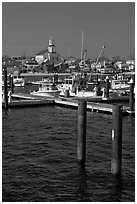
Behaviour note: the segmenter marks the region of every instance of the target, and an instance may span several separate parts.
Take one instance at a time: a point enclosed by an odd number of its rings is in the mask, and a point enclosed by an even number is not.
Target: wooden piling
[[[98,84],[98,73],[96,76],[97,86]]]
[[[109,95],[109,77],[107,75],[106,80],[106,96],[108,99]]]
[[[67,88],[65,91],[65,98],[69,98],[69,90]]]
[[[85,101],[79,101],[78,104],[78,134],[77,149],[77,157],[78,161],[84,163],[86,159],[86,117],[87,113],[86,112],[87,106],[87,102]]]
[[[112,151],[111,168],[111,173],[114,175],[119,175],[117,176],[121,175],[121,171],[122,157],[122,106],[120,105],[116,105],[118,106],[113,106],[112,121],[112,127],[113,125],[112,134]]]
[[[4,67],[4,107],[7,108],[8,108],[8,95],[7,82],[7,69],[8,68]]]
[[[53,76],[53,83],[58,84],[58,74],[55,73]]]
[[[14,86],[13,79],[13,75],[10,76],[11,80],[10,78],[11,86],[11,92],[14,93]]]
[[[129,105],[131,113],[133,110],[134,112],[134,82],[132,78],[130,81],[130,94],[129,98],[130,96],[129,101]]]

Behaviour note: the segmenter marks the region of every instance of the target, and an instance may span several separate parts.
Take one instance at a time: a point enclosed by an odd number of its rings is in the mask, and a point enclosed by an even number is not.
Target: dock
[[[43,99],[43,97],[31,95],[32,94],[20,93],[12,93],[11,97],[13,98],[11,99],[16,99],[21,100],[19,99],[26,100],[34,100],[39,99],[37,100],[42,99]]]
[[[94,102],[87,102],[87,111],[91,112],[95,112],[108,114],[112,114],[113,110],[113,104],[96,103]],[[78,108],[78,100],[71,99],[67,100],[69,99],[63,99],[57,98],[59,99],[55,99],[55,105],[58,106],[67,108],[76,109]],[[126,106],[123,106],[123,115],[129,115],[129,113],[128,109],[130,109]]]
[[[102,98],[102,96],[99,96],[95,97],[75,97],[75,99],[80,100],[85,100],[89,102],[93,102],[108,103],[112,103],[125,102],[129,102],[129,96],[120,96],[116,97]]]
[[[44,100],[14,100],[8,103],[8,107],[11,108],[19,108],[23,107],[22,108],[26,107],[30,107],[43,106],[47,106],[45,105],[49,106],[49,105],[53,106],[55,103],[53,99],[48,99]],[[4,108],[4,103],[2,103],[2,108]]]
[[[87,111],[91,112],[95,112],[107,114],[112,114],[113,109],[113,105],[112,103],[120,102],[129,100],[129,98],[123,96],[119,97],[102,99],[101,97],[91,98],[79,98],[73,97],[67,98],[63,97],[55,98],[50,98],[38,96],[36,96],[29,94],[17,93],[13,93],[11,97],[12,98],[11,102],[8,103],[8,107],[11,108],[28,107],[43,106],[47,106],[49,105],[54,106],[58,106],[67,108],[76,109],[78,108],[78,102],[79,100],[83,100],[87,101]],[[131,112],[127,106],[123,106],[123,115],[131,115],[135,114],[135,110]],[[4,108],[4,103],[2,103],[2,107]]]

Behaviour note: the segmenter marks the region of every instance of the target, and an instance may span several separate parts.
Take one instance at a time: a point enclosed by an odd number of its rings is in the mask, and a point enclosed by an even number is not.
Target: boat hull
[[[29,94],[37,96],[47,97],[58,98],[60,94],[60,91],[36,91],[38,92],[35,91]]]
[[[24,85],[24,82],[14,82],[14,86],[17,87],[24,87],[25,83]]]

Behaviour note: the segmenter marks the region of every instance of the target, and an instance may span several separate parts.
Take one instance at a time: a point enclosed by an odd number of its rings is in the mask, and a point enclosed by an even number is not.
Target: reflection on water
[[[76,179],[77,185],[76,196],[80,202],[87,202],[91,201],[91,202],[95,201],[102,202],[120,202],[121,200],[121,194],[123,189],[123,185],[122,176],[116,176],[112,175],[109,173],[104,173],[100,172],[95,173],[87,172],[86,169],[85,164],[77,162],[77,167],[78,173],[77,177],[77,181]],[[98,196],[98,199],[95,197]],[[88,190],[91,189],[91,191]],[[105,192],[108,191],[108,193]],[[103,197],[103,201],[102,199]]]
[[[85,164],[83,163],[78,162],[77,165],[78,172],[77,181],[76,196],[77,197],[79,202],[85,202],[90,200],[88,196],[87,181],[87,175],[85,167]]]

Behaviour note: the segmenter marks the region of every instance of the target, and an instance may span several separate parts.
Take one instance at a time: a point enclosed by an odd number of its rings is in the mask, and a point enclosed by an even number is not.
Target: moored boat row
[[[102,78],[98,75],[93,79],[90,74],[90,76],[83,73],[73,73],[72,75],[65,77],[61,84],[59,80],[50,80],[49,77],[45,77],[40,80],[35,81],[31,81],[30,85],[38,85],[38,89],[36,92],[36,90],[30,93],[32,95],[36,95],[48,97],[52,97],[56,98],[66,96],[66,92],[69,95],[66,97],[95,97],[100,96],[105,97],[106,87],[106,79]],[[119,96],[120,95],[128,95],[130,90],[130,81],[126,79],[121,78],[118,76],[116,80],[113,76],[109,80],[109,91],[110,95],[114,94]],[[18,86],[23,87],[26,85],[25,81],[25,77],[18,75],[17,76],[13,76],[13,80],[14,86]]]

